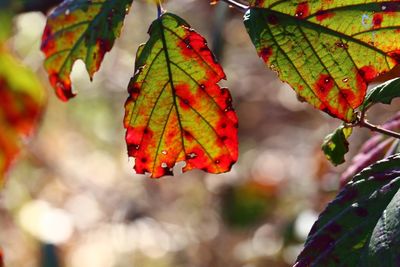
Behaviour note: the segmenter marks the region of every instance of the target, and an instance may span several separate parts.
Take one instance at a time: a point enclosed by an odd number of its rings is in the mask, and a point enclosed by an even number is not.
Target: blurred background
[[[231,90],[239,120],[240,158],[230,173],[215,175],[197,171],[155,180],[133,173],[133,159],[128,160],[123,129],[124,103],[128,95],[126,88],[133,71],[136,48],[148,39],[147,31],[150,24],[156,17],[156,7],[143,1],[134,1],[130,14],[126,18],[122,33],[111,52],[107,54],[100,70],[91,83],[83,63],[77,61],[72,72],[73,87],[80,94],[66,104],[57,99],[48,82],[43,66],[44,57],[40,50],[40,41],[46,18],[42,13],[27,13],[15,17],[13,35],[8,44],[14,53],[39,76],[48,91],[48,105],[37,132],[23,150],[9,175],[0,198],[0,243],[3,247],[6,267],[224,267],[291,266],[299,253],[310,228],[320,212],[335,195],[339,186],[339,175],[347,165],[334,169],[319,150],[324,136],[338,126],[340,122],[298,101],[293,90],[277,79],[276,74],[265,67],[258,57],[242,23],[242,14],[224,3],[195,0],[171,0],[163,7],[188,21],[198,32],[205,36],[226,72],[228,80],[221,83]],[[357,130],[351,138],[349,158],[371,134],[366,130]],[[384,110],[380,107],[374,119],[381,122],[390,117],[396,104]]]

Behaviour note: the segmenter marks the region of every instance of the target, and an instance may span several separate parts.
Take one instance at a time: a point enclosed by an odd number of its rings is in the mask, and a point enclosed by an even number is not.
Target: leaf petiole
[[[162,9],[161,0],[160,0],[158,1],[157,2],[157,18],[160,18],[163,14],[165,12],[163,8]]]
[[[393,137],[397,139],[400,139],[400,133],[395,132],[381,127],[370,123],[364,118],[358,122],[357,126],[367,128],[371,130],[372,131],[379,132],[379,133]]]
[[[249,6],[246,5],[237,1],[233,0],[221,0],[224,2],[235,8],[239,11],[243,13],[245,13],[249,7]]]

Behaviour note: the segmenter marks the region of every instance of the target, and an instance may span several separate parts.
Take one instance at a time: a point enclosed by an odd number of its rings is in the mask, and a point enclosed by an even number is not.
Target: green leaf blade
[[[170,13],[165,13],[150,26],[150,39],[146,44],[138,49],[136,64],[136,72],[128,87],[130,95],[125,106],[126,111],[125,116],[126,139],[130,156],[135,157],[135,171],[140,174],[149,173],[155,178],[172,174],[172,169],[177,161],[186,161],[184,172],[195,168],[214,173],[227,172],[236,161],[238,156],[237,131],[237,118],[232,106],[232,101],[229,91],[225,88],[220,88],[217,83],[225,77],[222,67],[216,62],[203,37],[197,33],[182,19]]]

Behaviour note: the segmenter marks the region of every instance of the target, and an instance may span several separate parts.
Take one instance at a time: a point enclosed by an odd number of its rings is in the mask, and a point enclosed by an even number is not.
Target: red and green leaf
[[[44,91],[40,83],[34,74],[28,69],[24,67],[11,56],[0,48],[0,183],[4,182],[4,175],[19,152],[21,138],[25,138],[31,134],[35,127],[44,105]]]
[[[83,60],[91,79],[100,66],[106,52],[110,51],[113,46],[115,39],[119,36],[125,15],[129,10],[132,0],[110,0],[106,1],[94,0],[89,1],[85,0],[76,0],[74,1],[65,1],[54,10],[48,17],[46,26],[43,35],[41,49],[45,54],[45,67],[49,75],[49,80],[56,92],[59,98],[65,101],[76,95],[72,91],[70,75],[74,62],[79,59]]]
[[[400,62],[400,5],[399,1],[359,0],[319,0],[315,1],[275,0],[250,0],[251,9],[245,14],[245,25],[259,55],[271,69],[276,70],[282,80],[290,84],[299,95],[315,107],[345,121],[352,121],[354,115],[353,111],[361,105],[365,96],[368,83],[381,74],[390,70]]]
[[[196,168],[212,173],[220,173],[228,171],[238,158],[237,118],[232,106],[232,100],[228,89],[219,87],[218,82],[226,77],[221,67],[217,62],[207,46],[204,38],[193,30],[185,21],[173,14],[166,13],[153,22],[149,30],[150,38],[147,43],[138,49],[134,76],[130,81],[128,89],[130,95],[125,105],[126,111],[125,115],[126,139],[129,155],[135,158],[135,171],[140,174],[149,173],[155,178],[172,174],[172,169],[177,161],[185,161],[184,172]]]

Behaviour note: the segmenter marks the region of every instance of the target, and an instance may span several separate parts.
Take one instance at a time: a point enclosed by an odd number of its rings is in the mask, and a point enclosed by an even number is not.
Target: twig
[[[363,118],[363,119],[359,121],[357,125],[360,127],[364,127],[376,132],[377,132],[393,137],[397,139],[400,139],[400,133],[395,132],[387,129],[385,129],[379,126],[371,124],[367,120]]]
[[[249,7],[249,6],[246,5],[236,1],[237,0],[221,0],[224,2],[230,5],[231,6],[235,7],[236,9],[243,13],[245,13]]]

